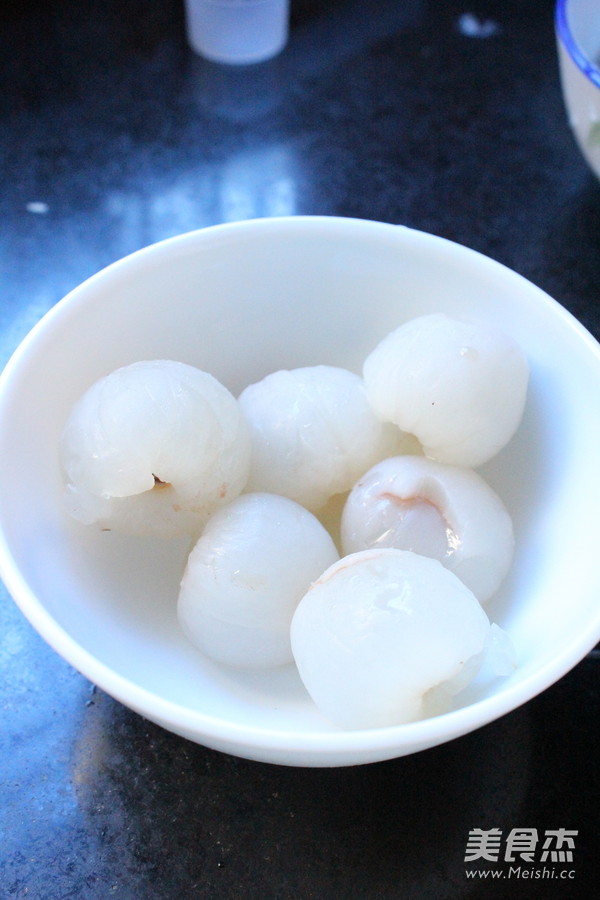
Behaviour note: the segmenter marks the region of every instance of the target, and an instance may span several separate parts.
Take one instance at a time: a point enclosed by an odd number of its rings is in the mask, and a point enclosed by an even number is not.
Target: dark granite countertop
[[[260,215],[333,214],[400,223],[456,240],[499,260],[544,288],[600,338],[600,185],[584,165],[568,128],[558,80],[551,0],[293,0],[289,45],[277,59],[252,67],[226,68],[200,60],[186,46],[182,2],[25,0],[0,11],[1,144],[0,149],[0,365],[44,312],[89,274],[141,246],[192,228]],[[436,749],[393,761],[344,769],[294,769],[244,761],[195,745],[150,724],[94,687],[49,649],[2,590],[0,597],[0,897],[39,900],[114,898],[122,900],[450,900],[454,898],[584,898],[596,896],[598,880],[598,656],[596,651],[538,698],[479,731]],[[471,829],[500,830],[577,830],[571,864],[550,863],[535,876],[495,881],[467,877],[464,858]]]

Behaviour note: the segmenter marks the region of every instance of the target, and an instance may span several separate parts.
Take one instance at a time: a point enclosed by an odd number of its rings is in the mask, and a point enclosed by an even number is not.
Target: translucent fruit
[[[289,630],[292,616],[298,602],[313,581],[339,557],[330,535],[313,515],[291,499],[262,493],[243,494],[212,517],[190,555],[182,582],[178,603],[178,617],[183,628],[197,648],[213,660],[235,667],[262,668],[292,662]]]
[[[362,473],[378,460],[393,453],[400,437],[396,430],[383,425],[370,408],[362,380],[358,375],[341,368],[325,365],[278,371],[247,387],[239,397],[240,406],[250,426],[252,438],[252,465],[248,486],[249,490],[277,493],[291,498],[312,510],[317,510],[334,494],[348,490]]]
[[[389,549],[373,549],[352,554],[333,564],[312,586],[301,600],[293,617],[291,629],[292,649],[302,681],[316,705],[325,716],[345,729],[356,729],[392,726],[416,720],[426,714],[425,704],[428,692],[446,683],[463,688],[476,673],[490,637],[490,623],[479,602],[464,584],[437,561],[408,551]]]
[[[512,437],[522,418],[528,383],[528,364],[522,350],[508,335],[489,325],[453,319],[440,312],[416,318],[404,324],[384,338],[365,360],[363,373],[368,396],[375,412],[385,421],[389,421],[418,438],[427,456],[443,462],[470,467],[479,466],[500,451]]]
[[[514,537],[511,517],[499,497],[479,474],[470,469],[442,464],[421,456],[401,456],[388,459],[377,464],[360,479],[348,496],[341,518],[341,543],[344,554],[375,547],[391,547],[408,550],[437,559],[460,578],[484,604],[496,592],[511,565],[514,549]]]
[[[67,507],[73,516],[81,521],[134,534],[173,535],[198,532],[212,512],[239,494],[246,484],[250,463],[250,440],[247,427],[233,395],[211,375],[187,364],[166,360],[140,361],[118,369],[94,383],[73,407],[62,433],[61,458],[67,484]]]

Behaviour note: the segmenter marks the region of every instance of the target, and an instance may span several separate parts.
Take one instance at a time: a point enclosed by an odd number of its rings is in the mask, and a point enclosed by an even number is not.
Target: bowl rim
[[[600,87],[600,67],[594,64],[583,51],[572,32],[569,22],[568,11],[568,7],[570,0],[557,0],[555,10],[555,25],[558,36],[571,58],[580,70],[595,86]]]
[[[51,615],[29,585],[12,553],[9,540],[0,516],[0,575],[10,595],[27,620],[52,648],[86,678],[127,707],[173,731],[201,744],[240,756],[269,762],[278,761],[277,755],[287,756],[283,764],[309,766],[342,765],[388,759],[444,743],[483,726],[521,706],[556,682],[581,661],[600,639],[600,612],[551,660],[498,693],[449,712],[416,722],[380,728],[345,730],[329,727],[307,731],[240,723],[196,710],[156,694],[131,678],[117,672],[80,644]],[[490,257],[449,239],[406,226],[341,216],[283,216],[212,225],[183,233],[143,247],[108,265],[77,286],[47,312],[17,347],[0,376],[0,412],[22,367],[27,367],[30,349],[35,346],[35,339],[66,305],[85,303],[86,287],[148,255],[177,253],[180,242],[215,236],[220,232],[225,236],[255,228],[298,227],[317,226],[381,228],[409,233],[418,239],[433,242],[436,247],[458,252],[496,267],[529,287],[542,303],[551,306],[597,358],[600,368],[600,345],[587,329],[567,309],[527,279]]]

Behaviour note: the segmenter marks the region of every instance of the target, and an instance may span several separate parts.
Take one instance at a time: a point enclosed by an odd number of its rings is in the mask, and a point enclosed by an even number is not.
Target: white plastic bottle
[[[185,0],[187,38],[193,50],[211,61],[236,65],[262,62],[275,56],[284,48],[288,38],[290,0]]]

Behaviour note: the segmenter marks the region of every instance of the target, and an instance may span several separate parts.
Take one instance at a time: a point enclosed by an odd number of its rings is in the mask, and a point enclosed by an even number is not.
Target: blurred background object
[[[596,175],[600,177],[600,5],[592,0],[558,0],[556,8],[556,22],[558,53],[563,94],[569,123],[582,154]]]
[[[288,40],[289,0],[185,0],[187,37],[193,50],[210,60],[226,64],[252,64],[265,61],[280,53]]]

